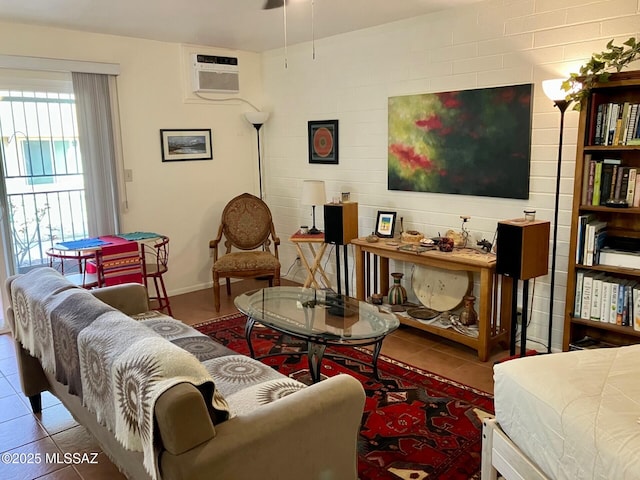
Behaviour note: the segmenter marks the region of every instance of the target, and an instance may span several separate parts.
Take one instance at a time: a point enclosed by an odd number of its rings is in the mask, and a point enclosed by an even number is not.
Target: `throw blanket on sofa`
[[[16,278],[11,285],[11,295],[15,309],[16,339],[34,356],[42,361],[43,367],[59,381],[69,386],[69,391],[81,397],[85,406],[111,431],[125,448],[143,452],[145,467],[153,479],[157,477],[156,456],[154,452],[153,412],[156,400],[165,391],[176,384],[189,382],[201,389],[217,420],[228,418],[229,410],[223,398],[217,393],[211,376],[198,359],[142,324],[103,303],[86,290],[76,288],[54,270],[49,268],[38,268]],[[51,339],[53,347],[45,345],[38,337]],[[51,349],[55,353],[51,362]]]
[[[188,382],[200,387],[204,394],[206,384],[213,386],[213,380],[202,364],[192,355],[173,344],[143,325],[128,317],[124,328],[121,312],[106,312],[79,333],[78,341],[79,359],[83,382],[85,406],[96,413],[97,418],[115,432],[116,439],[130,450],[143,450],[146,470],[151,473],[155,472],[153,413],[156,400],[167,389],[179,383]],[[226,419],[228,408],[223,398],[217,393],[217,389],[209,388],[213,395],[205,399],[217,415]]]
[[[50,297],[54,294],[60,294],[59,300],[70,290],[78,290],[75,286],[54,270],[49,268],[44,268],[36,273],[28,273],[16,279],[12,284],[19,283],[11,288],[12,303],[15,317],[15,325],[14,338],[33,356],[39,359],[44,368],[51,374],[55,369],[55,363],[51,330],[48,315],[44,308],[53,306],[54,302]]]

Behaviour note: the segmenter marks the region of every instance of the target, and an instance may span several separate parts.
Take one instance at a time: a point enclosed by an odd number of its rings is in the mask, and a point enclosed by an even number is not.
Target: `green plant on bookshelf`
[[[587,98],[594,84],[608,81],[611,74],[615,72],[619,72],[633,62],[640,58],[640,43],[637,43],[635,37],[631,37],[620,45],[615,45],[613,39],[608,42],[606,46],[607,50],[597,53],[593,53],[589,61],[585,64],[581,66],[578,73],[571,73],[568,79],[564,81],[562,87],[567,93],[566,100],[570,102],[574,102],[573,110],[580,110],[583,100]]]

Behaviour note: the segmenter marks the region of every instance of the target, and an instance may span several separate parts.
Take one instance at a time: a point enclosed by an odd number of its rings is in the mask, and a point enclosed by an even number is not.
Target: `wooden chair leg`
[[[170,305],[169,297],[168,297],[164,281],[162,275],[158,276],[163,297],[160,300],[160,290],[158,293],[160,308],[162,310],[166,308],[169,316],[172,316],[172,313]]]
[[[216,312],[220,312],[220,287],[219,276],[218,274],[214,272],[213,275],[213,285],[214,301],[214,305]]]
[[[280,286],[281,282],[280,281],[280,270],[276,271],[273,278],[273,283],[274,281],[275,286]]]
[[[228,277],[226,277],[226,288],[227,296],[230,296],[231,294],[231,285],[230,278]]]

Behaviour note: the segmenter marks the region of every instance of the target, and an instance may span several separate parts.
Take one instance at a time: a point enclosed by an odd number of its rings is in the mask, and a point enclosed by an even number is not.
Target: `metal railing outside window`
[[[83,238],[88,235],[83,172],[79,148],[74,98],[72,94],[60,93],[0,90],[0,131],[2,166],[7,196],[11,242],[18,271],[24,271],[36,266],[47,264],[46,250],[58,242]]]

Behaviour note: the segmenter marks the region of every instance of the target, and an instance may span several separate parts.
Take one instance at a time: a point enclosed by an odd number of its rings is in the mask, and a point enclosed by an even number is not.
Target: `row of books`
[[[607,158],[603,159],[592,159],[590,154],[586,154],[583,180],[582,199],[582,205],[606,205],[606,201],[613,200],[626,201],[627,205],[636,207],[640,206],[640,177],[638,168],[634,167],[622,166],[620,159]]]
[[[579,269],[576,273],[576,285],[574,311],[574,317],[623,326],[632,326],[636,331],[640,331],[640,282],[612,277],[603,273],[591,272]]]
[[[578,217],[578,223],[576,245],[576,256],[575,260],[577,264],[587,266],[602,265],[625,268],[640,269],[640,242],[636,240],[622,239],[615,237],[609,237],[606,229],[607,223],[598,219],[594,214],[583,214]]]
[[[597,106],[595,124],[593,128],[592,139],[592,144],[595,145],[613,146],[618,145],[640,145],[640,127],[639,116],[640,104],[627,102],[622,103],[602,103]]]
[[[599,265],[601,252],[605,244],[607,233],[606,229],[607,223],[598,219],[594,214],[586,214],[578,216],[578,223],[576,243],[576,263],[588,266]]]

